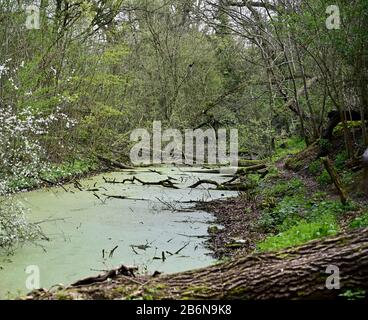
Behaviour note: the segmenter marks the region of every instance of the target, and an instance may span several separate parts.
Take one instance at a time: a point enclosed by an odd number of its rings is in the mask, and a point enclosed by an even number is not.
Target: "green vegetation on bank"
[[[287,195],[281,199],[275,207],[264,211],[262,219],[259,224],[260,227],[271,232],[277,234],[270,236],[264,241],[258,245],[258,249],[262,251],[271,251],[299,245],[315,239],[335,234],[340,231],[338,220],[347,212],[357,210],[357,209],[352,203],[344,207],[338,200],[327,200],[321,199],[321,194],[316,194],[309,199],[305,194],[297,192],[293,196]]]
[[[11,179],[8,183],[9,188],[10,192],[28,191],[36,188],[40,187],[46,183],[50,185],[55,184],[66,183],[70,181],[74,178],[80,178],[87,175],[98,171],[99,165],[97,161],[88,159],[86,160],[81,160],[77,159],[79,160],[74,160],[65,162],[60,164],[54,164],[48,167],[44,171],[37,173],[37,177],[24,177]]]
[[[367,212],[356,218],[351,222],[350,227],[354,229],[355,228],[363,228],[368,227],[368,212]]]
[[[341,222],[348,213],[354,213],[359,216],[349,223],[351,228],[359,228],[368,226],[368,213],[361,213],[361,206],[352,200],[345,206],[339,200],[331,197],[331,191],[325,193],[325,187],[331,185],[331,177],[323,167],[321,160],[317,159],[312,161],[306,166],[307,170],[303,172],[307,180],[303,181],[302,176],[285,178],[275,167],[263,181],[255,177],[251,178],[258,181],[259,186],[255,192],[260,193],[262,200],[260,206],[262,213],[260,220],[256,226],[268,235],[265,240],[257,244],[257,251],[273,251],[300,245],[313,240],[333,235],[341,231]],[[342,177],[345,187],[355,183],[351,172],[345,167],[347,159],[345,152],[339,152],[334,159],[334,165]],[[304,148],[297,138],[293,138],[284,142],[282,146],[289,145],[294,147],[295,152],[278,151],[279,155],[275,157],[276,161],[282,161],[286,158],[291,159],[299,157],[298,153],[304,154]]]
[[[296,135],[295,135],[291,137],[285,137],[277,140],[276,142],[276,146],[275,151],[271,157],[272,161],[276,162],[278,160],[285,158],[286,156],[293,155],[298,153],[306,148],[306,144],[304,140],[300,136]]]
[[[301,245],[313,240],[333,235],[339,232],[339,228],[335,218],[332,214],[319,217],[315,222],[307,222],[302,220],[295,225],[289,228],[275,236],[271,236],[262,242],[258,244],[257,248],[261,251],[273,251],[295,246]]]

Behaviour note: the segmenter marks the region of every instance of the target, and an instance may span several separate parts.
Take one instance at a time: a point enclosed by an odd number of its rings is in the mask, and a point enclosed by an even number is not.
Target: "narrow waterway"
[[[227,180],[219,175],[195,172],[188,169],[166,167],[156,169],[161,175],[146,168],[130,172],[118,172],[101,175],[80,181],[83,191],[72,185],[65,186],[66,191],[62,188],[53,188],[40,190],[18,195],[29,211],[28,219],[35,222],[45,221],[41,224],[44,233],[51,239],[47,242],[43,241],[36,245],[27,245],[17,250],[14,255],[7,257],[0,257],[0,297],[5,298],[28,292],[26,281],[29,276],[26,272],[29,266],[37,266],[40,272],[40,286],[46,288],[58,283],[69,284],[81,278],[100,273],[99,270],[108,270],[121,264],[138,266],[141,272],[152,272],[157,271],[171,273],[207,266],[215,262],[205,245],[208,227],[213,222],[213,218],[209,213],[188,209],[194,205],[186,202],[198,200],[206,201],[235,195],[238,193],[200,189],[191,189],[187,187],[200,179],[211,179],[219,182]],[[176,179],[178,190],[159,186],[144,186],[140,184],[113,184],[105,182],[113,180],[121,181],[134,176],[145,181],[159,181],[170,177]],[[128,199],[107,198],[107,196],[124,196]],[[164,262],[162,252],[166,252]],[[95,191],[85,191],[91,188]]]

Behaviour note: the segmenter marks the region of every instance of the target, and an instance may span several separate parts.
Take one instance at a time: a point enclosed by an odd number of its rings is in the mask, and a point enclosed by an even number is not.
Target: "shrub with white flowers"
[[[76,124],[71,119],[58,108],[53,112],[46,115],[36,111],[30,107],[19,110],[15,107],[10,105],[4,105],[0,98],[0,213],[0,251],[10,252],[14,247],[28,241],[32,241],[41,236],[41,232],[38,226],[28,223],[25,214],[25,210],[20,203],[14,200],[11,194],[18,191],[17,186],[23,184],[18,182],[32,180],[37,183],[39,174],[50,169],[46,159],[46,153],[42,146],[42,138],[48,134],[48,129],[52,124],[63,123],[66,129],[70,128]],[[10,75],[9,69],[4,65],[0,65],[0,79],[10,81],[14,86],[14,90],[18,90],[14,83],[13,79]]]
[[[21,204],[21,203],[8,196],[3,198],[0,202],[0,254],[11,254],[15,248],[27,242],[33,242],[38,240],[43,237],[42,232],[39,226],[28,222],[25,216],[26,210]]]
[[[38,114],[34,114],[30,108],[20,111],[16,111],[12,106],[0,106],[0,174],[1,180],[5,182],[0,188],[0,194],[4,194],[16,191],[10,183],[14,180],[20,180],[30,178],[37,180],[39,172],[45,172],[48,168],[48,164],[45,160],[45,154],[41,142],[42,136],[46,135],[51,124],[65,119],[67,116],[58,110],[54,113],[47,116],[43,116]],[[66,122],[68,127],[70,127],[70,122]]]

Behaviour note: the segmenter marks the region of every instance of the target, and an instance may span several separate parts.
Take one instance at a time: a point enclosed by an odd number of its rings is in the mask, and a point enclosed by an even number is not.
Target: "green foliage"
[[[347,290],[342,294],[340,294],[340,297],[344,298],[350,301],[365,299],[366,297],[366,291],[361,289],[355,289],[353,290]]]
[[[274,236],[269,237],[265,240],[257,245],[257,249],[260,251],[273,251],[300,245],[312,240],[333,235],[339,231],[339,228],[333,216],[328,216],[326,215],[317,222],[307,223],[309,222],[302,221],[297,224],[286,231]]]
[[[119,139],[118,137],[120,132],[124,127],[120,128],[119,127],[124,118],[124,114],[120,111],[108,106],[100,104],[92,110],[90,115],[85,117],[80,123],[78,130],[79,139],[82,144],[89,147],[89,149],[99,153],[109,152],[111,148]]]
[[[327,193],[326,192],[318,191],[316,192],[312,195],[312,201],[316,202],[320,202],[326,199],[327,195]]]
[[[41,174],[43,178],[49,181],[54,182],[59,182],[64,180],[68,180],[72,177],[79,177],[97,169],[97,165],[94,161],[90,160],[75,160],[58,165],[53,165],[48,171]]]
[[[319,139],[318,144],[321,152],[325,154],[328,154],[330,151],[332,147],[332,145],[330,141],[326,139],[321,139],[323,138]]]
[[[367,212],[362,215],[356,218],[351,222],[350,227],[353,229],[360,228],[364,228],[368,227],[368,212]]]
[[[352,129],[354,129],[361,128],[362,124],[361,121],[350,121],[346,123],[347,128]],[[342,135],[344,131],[344,127],[343,124],[340,123],[335,127],[334,132],[335,135]]]
[[[305,188],[304,184],[302,180],[298,178],[294,178],[289,181],[284,181],[277,183],[271,187],[266,189],[264,192],[265,196],[280,197],[290,195],[303,192]]]
[[[309,223],[318,222],[326,216],[333,216],[337,218],[347,211],[353,211],[357,209],[353,202],[345,206],[338,201],[329,200],[327,201],[324,200],[324,194],[315,194],[310,200],[303,195],[289,196],[284,197],[272,210],[266,211],[263,215],[260,221],[259,226],[269,231],[283,232],[303,221],[305,221]]]
[[[269,171],[269,172],[265,178],[264,177],[263,181],[268,182],[276,181],[280,178],[281,174],[277,167],[275,166],[270,166]]]
[[[344,151],[337,154],[335,160],[335,166],[338,170],[342,170],[344,168],[345,164],[348,159],[348,153],[345,151]]]
[[[316,160],[310,163],[309,168],[308,168],[310,173],[314,175],[317,175],[321,173],[322,169],[322,164],[321,160],[317,159],[319,160]]]
[[[92,160],[75,160],[73,161],[65,162],[61,164],[56,164],[44,169],[43,171],[38,174],[44,180],[55,183],[67,181],[74,177],[80,177],[94,171],[98,169],[98,164]],[[9,190],[15,191],[30,190],[39,187],[41,182],[37,177],[15,177],[8,181]]]
[[[355,185],[356,178],[357,178],[356,174],[350,171],[344,171],[341,175],[341,180],[343,184],[343,185],[348,186]]]
[[[249,181],[250,185],[254,185],[255,186],[259,185],[259,184],[261,181],[260,175],[258,174],[250,174],[246,176]]]
[[[264,158],[269,157],[273,154],[272,145],[272,138],[275,133],[270,122],[262,118],[257,120],[253,119],[248,119],[245,125],[239,125],[239,133],[240,139],[239,143],[241,148],[248,150],[250,155],[254,154],[259,158]]]
[[[277,204],[275,208],[269,211],[264,213],[258,225],[266,230],[279,230],[286,220],[288,221],[287,224],[290,224],[290,221],[296,221],[300,220],[301,216],[301,212],[302,212],[305,206],[305,202],[303,196],[286,196]]]
[[[39,181],[35,178],[29,177],[14,177],[8,181],[8,186],[10,191],[16,191],[31,190],[35,188],[39,185]]]
[[[314,239],[332,235],[339,231],[338,219],[346,212],[359,209],[355,204],[351,202],[344,206],[338,200],[326,200],[326,193],[322,192],[316,192],[310,197],[305,196],[303,190],[303,186],[300,182],[296,181],[290,184],[302,191],[297,192],[293,195],[284,196],[282,200],[276,205],[267,207],[259,224],[265,231],[277,233],[267,238],[257,246],[258,250],[263,251],[271,251],[299,245]],[[273,194],[284,194],[290,190],[286,188],[283,183],[274,187]]]
[[[277,161],[284,158],[289,155],[293,155],[298,153],[305,149],[306,145],[305,140],[298,136],[294,136],[287,139],[282,139],[281,141],[277,141],[277,147],[275,152],[272,158],[272,160],[276,162]],[[286,146],[284,148],[280,147],[282,145]]]
[[[321,174],[317,177],[317,182],[322,186],[327,186],[331,184],[332,182],[331,178],[327,170],[324,169]]]

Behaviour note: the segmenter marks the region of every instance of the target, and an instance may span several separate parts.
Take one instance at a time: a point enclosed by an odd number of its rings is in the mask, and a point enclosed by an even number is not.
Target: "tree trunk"
[[[368,148],[367,148],[364,153],[362,158],[363,172],[361,186],[361,190],[366,194],[368,194]]]
[[[331,140],[333,135],[333,132],[335,128],[339,123],[343,122],[343,119],[346,119],[346,121],[361,121],[366,120],[368,119],[367,114],[364,119],[363,119],[361,114],[359,112],[346,110],[341,113],[337,111],[333,111],[328,114],[329,120],[328,124],[323,134],[322,138],[329,140]]]
[[[134,169],[133,167],[126,165],[122,163],[105,157],[101,155],[96,155],[97,159],[104,163],[108,166],[114,168],[122,169],[125,170]]]
[[[119,276],[111,281],[85,286],[68,288],[57,293],[41,292],[34,292],[27,298],[32,299],[54,299],[61,295],[65,298],[82,299],[141,299],[248,299],[252,300],[265,299],[330,299],[335,298],[349,289],[368,290],[368,229],[361,229],[351,232],[311,242],[304,246],[274,253],[255,254],[199,270],[156,277],[133,277]],[[327,268],[332,266],[339,269],[339,283],[335,281],[335,285],[339,284],[341,289],[328,290],[326,285],[333,275],[327,272]]]
[[[326,158],[322,158],[323,163],[333,182],[339,194],[340,198],[342,204],[345,205],[347,204],[348,198],[345,191],[339,175],[336,170],[333,163],[332,162],[329,158],[330,157],[324,157]]]

